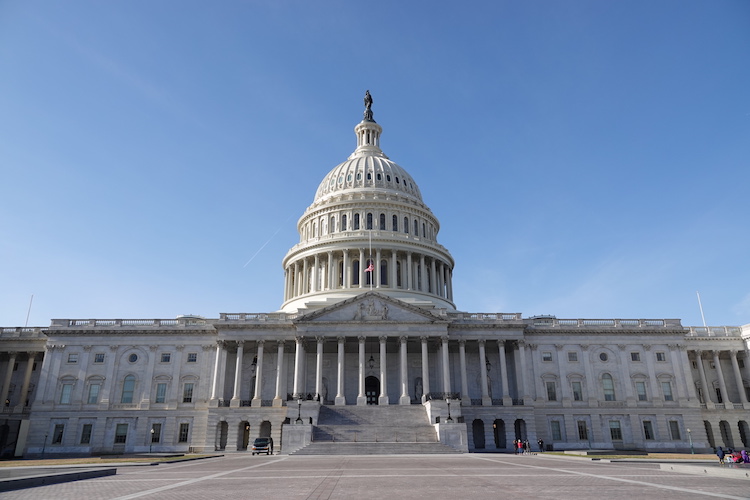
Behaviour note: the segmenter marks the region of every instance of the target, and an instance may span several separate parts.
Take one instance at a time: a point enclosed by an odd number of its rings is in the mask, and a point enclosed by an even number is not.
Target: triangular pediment
[[[381,322],[418,323],[428,323],[445,322],[446,320],[437,314],[432,312],[377,292],[367,292],[351,298],[306,314],[296,319],[294,323],[313,322]]]

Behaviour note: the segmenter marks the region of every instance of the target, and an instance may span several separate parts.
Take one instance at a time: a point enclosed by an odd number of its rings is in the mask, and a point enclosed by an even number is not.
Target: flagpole
[[[373,268],[370,275],[370,289],[372,292],[374,277],[374,266],[372,266],[373,262],[372,261],[372,229],[370,229],[369,234],[369,251],[370,257],[369,255],[370,264]]]
[[[698,291],[696,291],[697,296],[702,319],[704,328],[708,329],[707,328],[701,301],[700,295]]]

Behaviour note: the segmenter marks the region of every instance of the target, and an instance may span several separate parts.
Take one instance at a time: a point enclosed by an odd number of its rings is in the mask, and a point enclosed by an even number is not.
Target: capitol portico
[[[328,453],[512,451],[513,439],[543,440],[549,449],[708,450],[716,446],[749,446],[750,326],[686,327],[677,319],[563,319],[552,316],[525,317],[520,313],[468,313],[457,309],[453,294],[454,258],[438,241],[440,223],[425,203],[415,179],[380,150],[382,128],[373,118],[371,98],[367,93],[364,119],[355,127],[356,147],[352,154],[323,177],[312,202],[297,223],[300,240],[282,260],[284,294],[279,311],[262,313],[221,313],[215,318],[183,315],[175,319],[53,319],[48,327],[0,329],[0,400],[5,402],[0,420],[0,450],[3,456],[247,450],[255,437],[272,437],[280,453]]]

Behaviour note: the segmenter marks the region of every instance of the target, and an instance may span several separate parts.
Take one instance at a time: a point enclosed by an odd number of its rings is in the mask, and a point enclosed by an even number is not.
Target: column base
[[[367,404],[367,400],[366,396],[358,396],[357,399],[357,406],[366,406]]]
[[[334,402],[336,406],[345,406],[346,404],[346,398],[343,396],[336,396]]]
[[[259,398],[255,398],[251,400],[251,407],[260,407],[262,406],[262,402]]]
[[[213,408],[217,408],[219,405],[219,400],[216,398],[209,400],[208,406]]]
[[[230,408],[236,408],[240,406],[240,400],[238,399],[234,399],[234,398],[230,400]]]
[[[389,397],[387,396],[380,396],[378,399],[378,404],[381,405],[389,405]]]
[[[411,404],[411,400],[410,396],[401,396],[399,399],[399,405],[409,405]]]
[[[503,402],[503,406],[513,406],[513,401],[511,397],[509,396],[505,396],[502,398]]]
[[[484,397],[482,397],[482,406],[492,406],[492,398],[488,396]]]
[[[283,405],[283,400],[279,397],[273,399],[272,404],[273,407],[282,407]]]

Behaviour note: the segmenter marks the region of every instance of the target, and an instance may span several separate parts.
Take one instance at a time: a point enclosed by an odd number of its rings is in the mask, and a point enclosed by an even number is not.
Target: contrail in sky
[[[290,215],[284,222],[274,233],[253,255],[244,265],[243,268],[247,267],[247,266],[267,245],[280,231],[289,220],[292,216]]]

